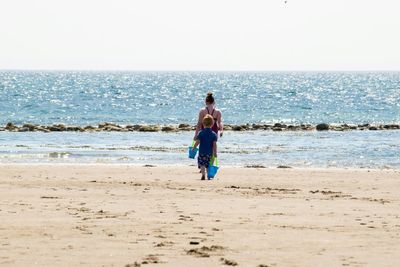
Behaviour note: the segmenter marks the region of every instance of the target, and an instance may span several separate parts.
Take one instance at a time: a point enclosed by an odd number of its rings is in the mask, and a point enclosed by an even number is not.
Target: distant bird
[[[287,2],[288,1],[284,1],[285,5]]]

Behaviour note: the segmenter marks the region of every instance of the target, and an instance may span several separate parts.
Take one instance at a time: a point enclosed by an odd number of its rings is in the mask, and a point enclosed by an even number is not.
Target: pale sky
[[[400,0],[286,0],[229,0],[108,0],[0,0],[0,69],[51,69],[108,70],[240,70],[247,71],[314,70],[400,70]]]

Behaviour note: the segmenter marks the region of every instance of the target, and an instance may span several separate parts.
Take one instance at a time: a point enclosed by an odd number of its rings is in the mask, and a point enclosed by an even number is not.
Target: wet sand
[[[400,170],[304,169],[222,168],[215,181],[200,181],[196,167],[144,167],[121,165],[0,165],[0,266],[234,266],[400,266]]]

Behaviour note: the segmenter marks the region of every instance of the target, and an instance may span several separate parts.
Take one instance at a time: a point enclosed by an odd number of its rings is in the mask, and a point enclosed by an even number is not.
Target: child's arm
[[[197,139],[195,143],[192,148],[193,151],[195,148],[197,148],[198,144],[199,146],[200,141]]]
[[[217,157],[217,141],[214,141],[213,144],[213,156]]]

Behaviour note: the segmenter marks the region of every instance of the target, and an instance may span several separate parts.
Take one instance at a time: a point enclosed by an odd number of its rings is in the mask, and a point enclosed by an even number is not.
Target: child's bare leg
[[[202,175],[201,180],[205,180],[205,166],[201,166],[201,173]]]

